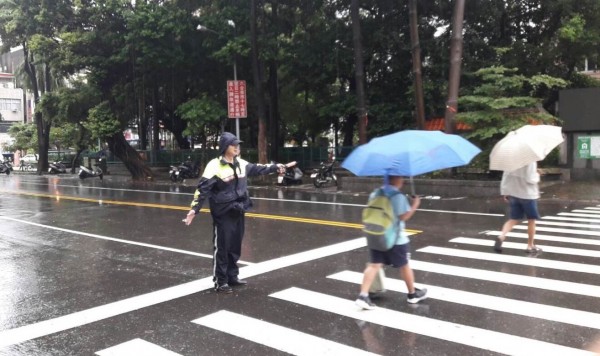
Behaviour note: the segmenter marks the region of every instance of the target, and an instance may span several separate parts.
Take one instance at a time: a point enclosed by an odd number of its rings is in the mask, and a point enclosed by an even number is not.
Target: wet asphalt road
[[[584,352],[600,337],[600,222],[599,197],[588,194],[582,199],[570,199],[568,191],[559,190],[557,195],[539,202],[544,221],[538,224],[538,243],[545,251],[535,257],[524,254],[524,229],[514,229],[502,255],[491,251],[494,236],[504,221],[506,208],[500,199],[448,198],[426,199],[407,227],[417,233],[412,236],[413,262],[417,284],[427,285],[431,298],[418,305],[409,305],[395,270],[387,269],[387,292],[377,301],[378,310],[358,311],[353,304],[367,256],[359,225],[361,208],[367,198],[363,195],[337,193],[332,189],[258,187],[251,189],[255,208],[247,216],[240,275],[251,283],[226,296],[211,291],[211,219],[205,211],[188,228],[181,222],[192,198],[194,184],[140,183],[114,178],[81,181],[72,175],[58,176],[13,175],[0,178],[0,355],[211,355],[348,354],[417,355],[566,354]]]

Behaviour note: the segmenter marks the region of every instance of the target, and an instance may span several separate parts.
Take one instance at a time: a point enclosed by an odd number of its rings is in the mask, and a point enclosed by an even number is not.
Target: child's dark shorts
[[[391,249],[387,251],[379,251],[370,249],[370,263],[379,264],[390,265],[395,268],[399,268],[405,266],[408,262],[410,258],[410,242],[402,245],[396,245]]]

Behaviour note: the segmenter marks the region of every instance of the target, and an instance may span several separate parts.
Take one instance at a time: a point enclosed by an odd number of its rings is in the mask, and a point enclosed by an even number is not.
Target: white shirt
[[[501,195],[511,196],[523,199],[537,199],[540,197],[538,183],[540,181],[540,177],[537,171],[537,163],[535,162],[511,172],[504,172],[501,183]]]

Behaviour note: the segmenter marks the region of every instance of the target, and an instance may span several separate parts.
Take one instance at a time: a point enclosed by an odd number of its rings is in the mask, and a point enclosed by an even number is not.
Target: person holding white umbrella
[[[490,169],[504,171],[501,183],[501,194],[510,205],[510,211],[509,220],[504,223],[501,234],[496,239],[494,246],[495,252],[502,252],[502,244],[508,232],[526,216],[528,223],[528,241],[526,253],[536,253],[542,251],[534,244],[536,220],[540,218],[537,206],[537,200],[540,196],[538,184],[541,178],[537,170],[537,161],[543,160],[552,150],[564,140],[561,127],[549,125],[526,125],[509,133],[495,145],[490,155]]]
[[[504,224],[502,228],[501,235],[496,238],[494,249],[497,252],[502,252],[502,244],[508,232],[526,216],[528,223],[528,241],[526,251],[528,253],[534,253],[541,252],[541,249],[534,244],[535,231],[536,227],[536,219],[540,218],[537,206],[537,200],[540,197],[538,184],[540,180],[540,176],[537,170],[537,163],[533,162],[516,170],[508,172],[504,172],[501,183],[501,194],[510,206],[510,212],[509,219]]]

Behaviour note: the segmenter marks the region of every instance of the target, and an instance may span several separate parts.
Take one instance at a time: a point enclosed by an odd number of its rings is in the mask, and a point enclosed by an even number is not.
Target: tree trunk
[[[358,126],[359,134],[359,144],[363,144],[367,142],[366,128],[367,126],[368,116],[366,106],[364,80],[364,70],[362,50],[361,29],[360,25],[359,2],[358,0],[351,0],[351,17],[353,33],[354,52],[355,70],[356,85],[357,105]]]
[[[258,157],[259,163],[267,163],[267,147],[266,126],[265,121],[266,115],[263,85],[263,77],[259,61],[257,23],[257,0],[251,0],[251,10],[250,27],[251,35],[252,61],[253,77],[255,86],[258,121]]]
[[[153,87],[152,104],[153,113],[152,118],[152,150],[156,152],[160,151],[159,123],[161,116],[162,110],[159,98],[158,84],[156,80]]]
[[[357,119],[357,115],[351,114],[346,120],[342,128],[343,134],[343,146],[345,147],[349,147],[353,146],[353,142],[354,132],[353,128],[356,123]]]
[[[148,145],[147,142],[147,120],[144,93],[142,89],[142,94],[138,100],[138,109],[139,113],[138,120],[138,134],[140,146],[139,146],[141,150],[147,150]]]
[[[40,94],[37,75],[37,71],[34,65],[34,61],[33,54],[29,52],[27,44],[23,42],[24,64],[24,69],[29,79],[31,86],[31,91],[33,92],[34,102],[37,106],[40,100]],[[37,174],[40,175],[48,169],[48,154],[47,149],[43,151],[44,134],[43,136],[44,128],[43,118],[40,112],[34,112],[34,120],[37,129],[38,145],[38,159]]]
[[[278,161],[278,150],[280,141],[279,132],[280,117],[279,106],[279,97],[278,74],[277,75],[278,65],[273,59],[269,65],[269,82],[270,104],[269,128],[270,136],[270,158],[273,160]]]
[[[43,169],[44,173],[48,168],[48,159],[49,139],[50,131],[52,124],[50,121],[46,120],[45,121],[42,115],[41,120],[42,132],[42,140],[38,142],[39,151],[40,155],[40,162],[44,162]],[[50,93],[52,90],[50,68],[47,62],[44,66],[44,93]],[[40,139],[39,126],[38,128],[38,139]]]
[[[187,138],[183,136],[183,131],[185,128],[185,122],[177,117],[170,121],[172,122],[164,121],[165,129],[171,132],[176,141],[179,148],[182,149],[190,149],[190,143]]]
[[[423,130],[425,126],[424,99],[422,79],[421,53],[418,30],[417,0],[409,0],[410,33],[411,37],[412,57],[413,64],[414,86],[415,94],[416,116],[417,128]]]
[[[279,103],[279,93],[278,70],[278,63],[276,59],[271,59],[269,62],[269,78],[268,83],[269,87],[270,107],[269,123],[270,145],[270,159],[277,161],[279,160],[279,147],[284,141],[280,136],[280,123],[281,121]],[[276,31],[280,31],[281,26],[280,24],[278,10],[278,1],[272,1],[272,7],[271,20]]]
[[[116,157],[122,161],[131,174],[133,180],[145,180],[153,178],[153,174],[149,167],[144,163],[142,158],[136,150],[127,143],[124,136],[121,132],[117,132],[113,136],[106,138],[111,151]]]
[[[446,103],[445,120],[445,132],[449,134],[454,133],[455,121],[455,116],[457,112],[457,104],[460,81],[463,43],[463,35],[462,37],[465,0],[456,0],[454,10],[452,24],[452,33],[450,53],[450,70],[448,90],[448,99]]]

